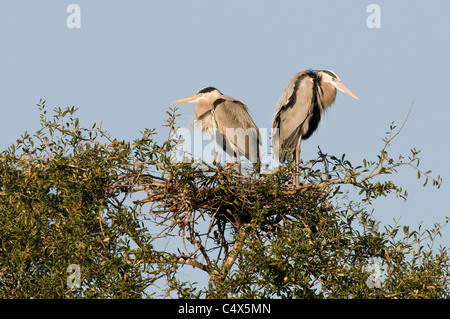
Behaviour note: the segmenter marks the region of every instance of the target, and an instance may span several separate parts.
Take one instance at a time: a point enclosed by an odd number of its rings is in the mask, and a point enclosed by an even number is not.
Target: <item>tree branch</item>
[[[248,229],[245,227],[241,226],[237,231],[236,239],[232,249],[226,258],[223,262],[221,269],[222,274],[226,273],[232,266],[238,254],[242,248],[244,243],[244,241],[248,233]]]

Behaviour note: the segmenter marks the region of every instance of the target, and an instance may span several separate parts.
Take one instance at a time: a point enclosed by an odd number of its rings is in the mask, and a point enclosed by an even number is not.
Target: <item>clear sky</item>
[[[305,69],[330,69],[337,73],[344,84],[361,99],[357,100],[339,92],[335,103],[324,117],[315,134],[302,144],[302,159],[315,159],[318,145],[326,153],[340,156],[344,154],[355,166],[363,158],[374,159],[382,145],[382,139],[392,121],[400,125],[414,99],[414,107],[406,126],[389,150],[394,158],[400,153],[408,156],[411,147],[421,149],[421,168],[442,176],[443,182],[440,190],[430,186],[424,188],[413,170],[401,169],[395,181],[409,191],[407,202],[391,197],[376,202],[374,216],[384,223],[392,223],[393,217],[414,228],[421,221],[428,227],[450,215],[448,202],[450,193],[450,125],[450,104],[448,95],[450,91],[450,2],[434,0],[428,1],[353,1],[288,1],[234,0],[220,1],[78,0],[17,1],[3,0],[0,12],[1,57],[0,62],[0,105],[2,112],[0,119],[0,148],[5,149],[26,131],[35,132],[39,127],[39,113],[35,105],[41,97],[46,100],[48,108],[76,106],[82,125],[89,127],[93,123],[103,121],[103,126],[114,138],[134,140],[144,128],[160,128],[173,101],[191,95],[202,87],[213,86],[245,103],[258,127],[269,128],[277,102],[292,74]],[[68,4],[77,3],[81,9],[81,28],[68,28],[66,21]],[[368,28],[369,4],[377,4],[380,9],[380,28]],[[183,104],[179,126],[188,126],[194,117],[193,104]],[[450,228],[446,227],[439,242],[447,246],[450,242]]]

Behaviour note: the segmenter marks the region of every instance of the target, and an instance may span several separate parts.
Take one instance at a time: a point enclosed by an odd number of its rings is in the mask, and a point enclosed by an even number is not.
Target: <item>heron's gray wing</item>
[[[230,144],[234,145],[241,154],[244,154],[247,159],[254,164],[259,163],[260,161],[260,152],[261,144],[260,133],[258,128],[249,114],[246,106],[241,102],[227,95],[223,95],[214,101],[213,106],[213,119],[216,123],[217,129],[223,134],[225,138]]]
[[[313,98],[313,89],[314,83],[312,78],[305,72],[299,72],[293,76],[279,99],[275,112],[273,120],[272,144],[275,156],[279,161],[284,162],[288,150],[295,148],[298,139],[302,130],[302,126],[306,119],[312,114],[313,106],[312,102]]]

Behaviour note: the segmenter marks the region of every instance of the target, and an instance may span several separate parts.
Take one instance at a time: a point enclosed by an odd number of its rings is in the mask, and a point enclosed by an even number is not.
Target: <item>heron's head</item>
[[[327,70],[323,70],[318,72],[318,75],[320,75],[322,79],[322,82],[328,83],[337,89],[355,98],[356,99],[360,99],[352,92],[341,82],[339,78],[333,71]]]
[[[223,94],[217,89],[213,87],[207,87],[200,89],[195,95],[175,101],[174,103],[182,103],[189,102],[187,103],[197,102],[202,99],[206,100],[209,102],[211,102],[218,98],[218,97]]]

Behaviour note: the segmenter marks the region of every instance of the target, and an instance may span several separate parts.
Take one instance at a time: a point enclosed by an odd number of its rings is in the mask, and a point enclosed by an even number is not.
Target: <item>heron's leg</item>
[[[238,170],[240,174],[242,173],[241,170],[241,162],[240,157],[238,151],[236,157],[237,158],[238,166]]]
[[[295,155],[294,164],[295,165],[294,170],[295,173],[294,178],[294,186],[299,186],[299,175],[298,177],[299,171],[300,152],[300,148],[302,136],[300,133],[299,139],[298,139],[295,151]]]
[[[213,163],[215,166],[218,162],[219,164],[221,160],[221,153],[217,150],[215,148],[214,152]]]
[[[238,146],[237,136],[234,136],[234,145],[232,145],[232,149],[233,149],[236,160],[238,164],[238,171],[241,175],[241,164],[240,157],[237,144]]]
[[[237,146],[233,147],[235,153],[237,164],[238,162],[238,171],[241,175],[241,162],[239,152]]]

